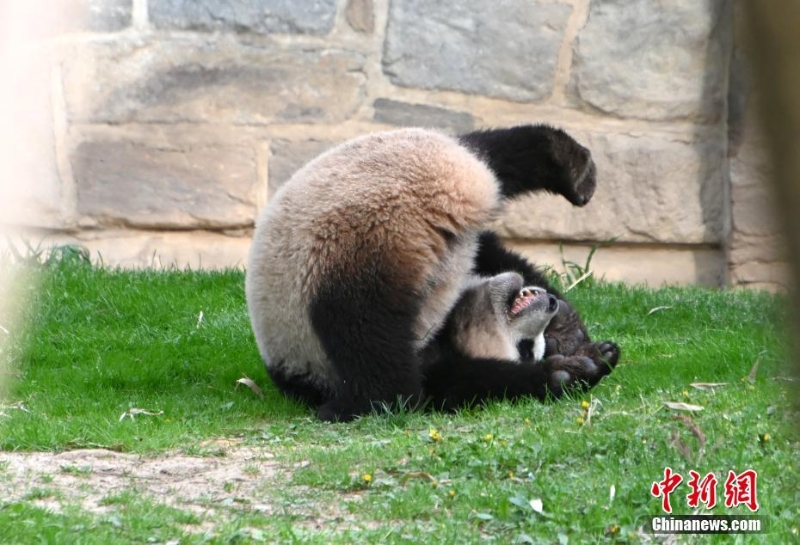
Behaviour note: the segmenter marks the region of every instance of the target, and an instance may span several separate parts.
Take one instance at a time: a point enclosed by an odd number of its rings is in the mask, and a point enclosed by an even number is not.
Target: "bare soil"
[[[191,456],[177,451],[150,457],[99,449],[75,450],[58,453],[28,452],[22,453],[0,452],[0,497],[5,501],[23,500],[55,512],[62,512],[65,507],[78,507],[89,513],[101,514],[114,509],[113,497],[126,492],[133,492],[152,501],[199,514],[213,514],[221,509],[236,506],[267,513],[273,512],[273,505],[264,500],[274,495],[268,493],[280,477],[287,479],[291,469],[282,467],[266,449],[216,442],[209,456]]]

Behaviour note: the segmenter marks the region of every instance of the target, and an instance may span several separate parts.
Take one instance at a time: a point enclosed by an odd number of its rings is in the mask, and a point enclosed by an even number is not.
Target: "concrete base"
[[[120,230],[116,231],[91,231],[73,235],[33,233],[11,235],[10,239],[0,239],[0,253],[11,239],[19,251],[24,255],[22,240],[27,240],[30,245],[46,250],[55,246],[69,244],[81,245],[89,250],[94,261],[110,266],[119,266],[127,268],[186,268],[221,269],[233,267],[245,267],[250,244],[250,233],[246,231],[233,232],[228,235],[204,231],[163,231],[159,232]],[[697,284],[712,287],[724,286],[725,260],[721,249],[703,246],[676,245],[667,247],[642,244],[618,244],[599,247],[592,258],[590,267],[596,278],[655,287],[667,284]],[[566,272],[564,262],[572,262],[584,267],[592,248],[590,243],[566,243],[561,246],[556,242],[508,239],[507,245],[541,267],[551,267],[558,273]]]
[[[620,281],[630,284],[643,284],[653,287],[675,284],[685,285],[694,284],[712,287],[724,286],[725,260],[721,249],[703,246],[676,245],[667,247],[642,244],[600,246],[593,256],[589,267],[594,273],[594,277],[612,281]],[[508,240],[507,245],[541,267],[550,266],[558,273],[565,273],[565,262],[573,262],[584,268],[592,249],[593,244],[567,243],[560,246],[557,242],[536,242],[520,240]]]

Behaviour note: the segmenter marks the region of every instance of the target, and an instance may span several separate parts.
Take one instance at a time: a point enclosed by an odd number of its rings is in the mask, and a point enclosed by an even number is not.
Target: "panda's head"
[[[458,350],[471,357],[480,358],[492,358],[520,361],[518,346],[520,341],[527,340],[534,341],[533,354],[536,361],[544,355],[545,346],[543,333],[553,316],[558,312],[559,304],[557,298],[543,289],[535,286],[524,286],[523,277],[513,271],[492,277],[475,279],[463,293],[449,317],[447,327],[451,341]]]

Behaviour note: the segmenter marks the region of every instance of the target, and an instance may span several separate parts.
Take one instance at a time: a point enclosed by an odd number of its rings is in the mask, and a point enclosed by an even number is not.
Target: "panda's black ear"
[[[510,198],[522,193],[542,190],[562,195],[574,205],[581,206],[587,204],[593,195],[596,185],[596,170],[590,151],[562,130],[545,125],[526,125],[511,128],[475,131],[460,137],[460,141],[483,160],[496,175],[501,184],[501,191],[504,196]]]

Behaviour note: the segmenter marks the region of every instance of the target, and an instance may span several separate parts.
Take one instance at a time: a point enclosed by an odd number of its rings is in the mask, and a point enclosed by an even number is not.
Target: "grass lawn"
[[[785,364],[782,299],[762,293],[684,288],[645,289],[585,280],[569,293],[596,339],[615,339],[624,350],[620,366],[590,393],[553,403],[495,403],[483,409],[451,414],[407,413],[371,416],[343,426],[315,422],[310,411],[280,397],[266,375],[249,328],[241,272],[130,272],[91,267],[75,255],[62,261],[17,272],[39,278],[24,312],[30,327],[1,333],[11,339],[0,356],[12,365],[3,374],[12,378],[0,403],[0,543],[110,543],[353,542],[462,543],[489,540],[508,543],[648,542],[643,516],[661,514],[661,501],[649,492],[668,466],[685,479],[671,496],[674,514],[692,514],[686,499],[690,469],[718,478],[716,514],[751,514],[747,506],[725,507],[723,483],[729,472],[757,471],[758,514],[768,519],[769,534],[717,538],[721,542],[797,543],[800,524],[796,390]],[[239,380],[246,376],[261,387],[263,398]],[[698,536],[683,536],[679,541],[699,541]]]

